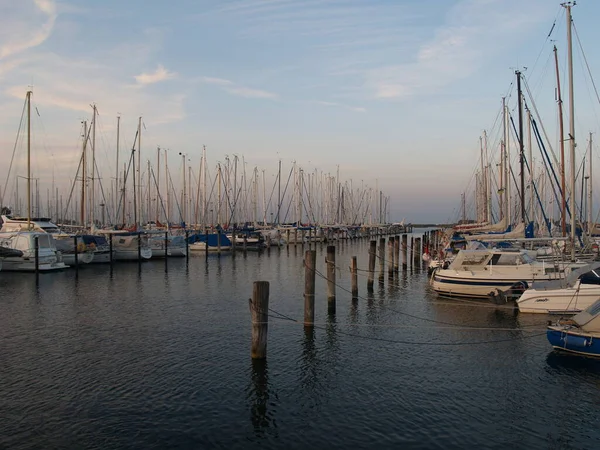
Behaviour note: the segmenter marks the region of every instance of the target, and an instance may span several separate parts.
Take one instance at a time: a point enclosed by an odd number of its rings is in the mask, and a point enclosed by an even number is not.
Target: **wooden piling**
[[[255,281],[253,284],[253,294],[251,299],[249,299],[249,305],[251,314],[252,326],[252,330],[251,355],[252,359],[265,359],[267,355],[268,316],[269,306],[269,292],[270,286],[268,281]]]
[[[327,246],[326,258],[327,270],[327,288],[328,310],[330,312],[335,312],[336,300],[335,267],[335,256],[336,247],[331,245],[332,246]]]
[[[141,233],[138,232],[137,239],[137,249],[138,263],[141,263],[142,260],[141,255]]]
[[[407,246],[408,243],[407,238],[407,234],[403,234],[402,237],[402,256],[403,260],[402,265],[403,270],[407,270],[408,265]]]
[[[189,241],[188,243],[189,234],[188,230],[185,230],[185,234],[186,250],[186,262],[189,258]],[[206,251],[208,254],[208,235],[206,235]]]
[[[419,268],[421,268],[422,262],[421,237],[416,237],[414,243],[414,259],[413,263],[414,267]]]
[[[109,253],[110,251],[109,259],[111,267],[112,267],[113,261],[113,233],[109,234]]]
[[[36,275],[39,274],[39,238],[36,234],[36,236],[34,236],[34,256],[35,262],[34,260],[35,266],[35,271]]]
[[[296,247],[297,243],[297,240],[298,232],[297,228],[295,229],[294,230],[294,244]]]
[[[353,299],[358,297],[358,276],[357,261],[357,257],[353,256],[351,260],[351,291],[352,297]]]
[[[247,234],[244,234],[243,239],[243,251],[246,252],[247,250]]]
[[[395,239],[393,235],[388,238],[388,272],[389,274],[393,274],[394,266],[394,243]]]
[[[397,272],[399,271],[399,267],[400,247],[400,236],[395,236],[394,243],[394,271]]]
[[[415,237],[411,236],[410,246],[409,253],[410,251],[410,256],[411,268],[414,267],[414,238]]]
[[[304,297],[305,301],[304,310],[304,325],[312,327],[314,324],[314,316],[315,312],[314,307],[315,298],[316,258],[316,250],[306,250],[304,259],[305,271],[305,288]]]
[[[368,277],[367,288],[369,292],[373,291],[374,278],[376,258],[376,248],[377,244],[376,240],[371,240],[369,250],[369,265],[368,272],[369,270]]]
[[[381,237],[379,241],[379,264],[380,270],[379,277],[380,281],[382,281],[384,277],[385,263],[385,237]]]
[[[79,267],[78,258],[78,247],[77,236],[75,236],[73,237],[74,241],[74,259],[76,271],[78,271]]]
[[[289,248],[290,242],[290,229],[287,229],[286,232],[286,246],[288,246]]]
[[[221,252],[221,229],[219,226],[219,229],[217,231],[217,252],[220,256]],[[208,253],[208,238],[207,236],[206,246],[206,250]]]

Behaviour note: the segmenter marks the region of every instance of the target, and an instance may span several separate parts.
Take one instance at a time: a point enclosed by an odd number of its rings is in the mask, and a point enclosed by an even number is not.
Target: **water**
[[[376,281],[374,294],[366,293],[366,272],[359,273],[360,299],[353,302],[345,289],[350,289],[349,260],[357,254],[359,269],[367,268],[368,241],[338,244],[337,314],[328,317],[325,280],[317,278],[316,326],[312,333],[296,322],[270,318],[267,362],[251,362],[249,302],[253,280],[270,280],[270,307],[293,319],[303,319],[303,250],[299,247],[254,254],[190,259],[169,259],[166,271],[164,261],[115,265],[111,275],[109,266],[87,266],[75,277],[74,271],[41,275],[37,288],[34,274],[0,273],[0,449],[84,448],[89,449],[160,449],[171,448],[278,449],[329,448],[484,449],[521,448],[599,449],[600,362],[553,353],[543,333],[547,316],[516,315],[511,311],[437,298],[428,290],[426,272],[401,273],[391,284],[386,272],[383,287]],[[324,272],[325,247],[317,247],[317,267]]]

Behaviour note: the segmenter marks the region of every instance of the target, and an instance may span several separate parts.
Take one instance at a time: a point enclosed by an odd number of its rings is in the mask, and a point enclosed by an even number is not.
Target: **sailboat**
[[[41,231],[34,231],[31,215],[32,208],[31,201],[31,99],[32,91],[27,91],[26,97],[27,115],[27,218],[23,222],[24,227],[13,231],[0,231],[0,246],[20,252],[21,256],[14,252],[12,256],[8,256],[3,259],[3,271],[46,271],[59,270],[68,267],[62,260],[62,256],[57,250],[54,240],[51,234]]]

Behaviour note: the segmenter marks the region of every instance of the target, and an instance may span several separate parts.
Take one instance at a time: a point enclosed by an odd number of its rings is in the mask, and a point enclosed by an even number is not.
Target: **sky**
[[[279,159],[287,172],[295,160],[306,172],[341,173],[339,178],[382,190],[390,199],[390,221],[441,222],[456,220],[463,191],[473,189],[472,176],[478,162],[482,130],[490,130],[489,148],[498,146],[497,121],[503,95],[515,109],[514,70],[522,70],[556,146],[556,105],[552,45],[559,47],[560,66],[564,73],[566,53],[564,8],[555,0],[185,0],[172,1],[0,0],[0,179],[3,190],[17,138],[26,91],[32,88],[33,171],[44,191],[53,183],[67,193],[79,161],[83,120],[90,120],[94,103],[99,111],[96,158],[104,177],[115,172],[116,125],[120,115],[120,149],[132,147],[139,116],[143,116],[142,157],[156,161],[156,147],[166,148],[174,171],[183,153],[194,168],[199,165],[202,147],[206,145],[209,167],[234,155],[244,158],[248,171],[258,167],[274,179]],[[575,55],[577,114],[578,152],[584,152],[586,135],[598,129],[598,100],[579,49]],[[600,17],[600,1],[580,0],[573,9],[574,20],[592,76],[600,69],[596,17]],[[12,173],[23,175],[22,138],[16,148]],[[129,156],[122,150],[120,165]]]

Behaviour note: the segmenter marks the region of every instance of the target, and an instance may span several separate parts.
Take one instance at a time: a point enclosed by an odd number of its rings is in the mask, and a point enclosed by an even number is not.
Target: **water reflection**
[[[269,383],[268,364],[266,359],[261,360],[251,359],[250,376],[250,382],[247,389],[247,397],[250,413],[250,417],[254,432],[257,437],[263,437],[268,429],[277,427],[275,416],[275,409],[277,405],[278,396],[272,389]]]

